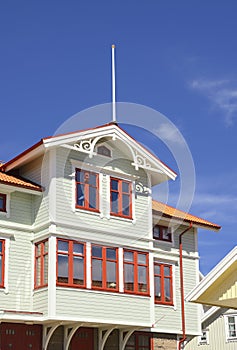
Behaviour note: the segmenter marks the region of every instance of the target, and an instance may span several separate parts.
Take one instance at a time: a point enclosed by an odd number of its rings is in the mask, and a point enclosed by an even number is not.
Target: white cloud
[[[174,125],[167,123],[162,123],[164,124],[160,124],[159,128],[154,130],[154,133],[162,140],[167,142],[171,142],[177,144],[177,143],[181,145],[184,143],[184,140],[180,132]]]
[[[211,103],[213,107],[220,109],[225,115],[225,121],[228,126],[233,124],[234,114],[237,113],[237,88],[232,86],[231,81],[227,80],[217,80],[199,79],[191,81],[190,86],[191,88],[199,91],[204,94],[208,98]]]

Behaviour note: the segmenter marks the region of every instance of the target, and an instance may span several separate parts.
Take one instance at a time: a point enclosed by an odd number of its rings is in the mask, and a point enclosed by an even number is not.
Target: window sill
[[[73,207],[73,212],[76,213],[82,213],[92,215],[100,216],[101,214],[99,210],[95,210],[85,209],[79,207],[75,207],[74,209]]]
[[[131,223],[135,224],[133,223],[135,223],[135,219],[131,218],[133,217],[130,218],[117,215],[112,214],[111,213],[108,217],[109,220],[113,219],[126,222]]]
[[[57,282],[56,285],[56,287],[60,287],[67,288],[78,289],[76,290],[80,289],[84,289],[85,291],[86,287],[87,286],[75,285],[70,284],[62,283]]]

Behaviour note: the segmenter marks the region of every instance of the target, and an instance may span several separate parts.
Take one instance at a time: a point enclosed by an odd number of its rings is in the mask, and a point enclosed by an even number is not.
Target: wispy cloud
[[[208,98],[211,103],[212,107],[218,108],[224,113],[225,119],[226,124],[229,126],[233,124],[233,120],[237,111],[237,88],[232,86],[232,82],[229,80],[210,80],[201,78],[203,79],[198,79],[191,81],[189,85],[193,89],[197,90]]]
[[[173,125],[169,123],[162,123],[164,124],[160,124],[159,128],[154,130],[154,132],[160,139],[164,141],[174,143],[172,144],[177,144],[182,145],[184,142],[184,140],[179,130]]]

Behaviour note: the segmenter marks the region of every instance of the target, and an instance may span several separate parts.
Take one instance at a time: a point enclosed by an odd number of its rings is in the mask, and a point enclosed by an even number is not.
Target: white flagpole
[[[116,122],[116,97],[115,80],[115,45],[112,45],[112,118],[113,122]]]

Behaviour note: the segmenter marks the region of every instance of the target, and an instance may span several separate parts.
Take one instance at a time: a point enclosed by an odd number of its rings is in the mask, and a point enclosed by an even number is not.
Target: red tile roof
[[[158,213],[165,217],[172,218],[195,224],[202,227],[212,228],[213,229],[218,230],[222,227],[221,226],[198,217],[185,212],[177,209],[173,207],[155,200],[153,200],[152,203],[152,208],[154,213]]]
[[[17,177],[13,175],[7,174],[3,172],[0,171],[0,183],[12,186],[22,187],[24,188],[33,190],[41,192],[42,190],[41,186],[37,185],[30,181],[22,178],[21,177]]]

